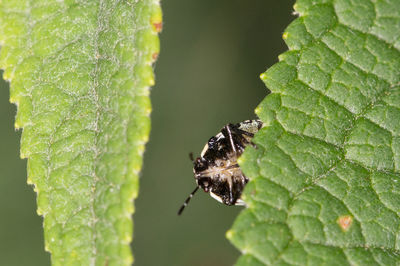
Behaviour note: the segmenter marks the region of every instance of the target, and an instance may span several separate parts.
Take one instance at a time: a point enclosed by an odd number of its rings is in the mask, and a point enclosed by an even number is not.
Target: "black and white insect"
[[[191,153],[191,159],[194,165],[193,170],[195,179],[197,186],[189,196],[179,210],[177,215],[180,215],[198,189],[201,188],[215,199],[220,202],[227,205],[244,205],[244,203],[240,198],[242,192],[249,179],[242,173],[237,162],[238,159],[243,152],[246,146],[253,145],[251,140],[256,132],[262,127],[263,123],[259,120],[247,120],[237,124],[228,124],[222,128],[220,132],[215,136],[210,138],[208,142],[203,149],[200,156],[194,160]]]

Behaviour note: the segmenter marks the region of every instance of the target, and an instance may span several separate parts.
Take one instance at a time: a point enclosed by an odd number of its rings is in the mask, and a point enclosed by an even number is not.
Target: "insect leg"
[[[224,127],[228,134],[229,139],[232,149],[234,153],[237,153],[236,149],[232,135],[230,126],[229,124]]]
[[[229,205],[233,205],[234,204],[234,200],[233,196],[232,187],[230,187],[229,190]]]

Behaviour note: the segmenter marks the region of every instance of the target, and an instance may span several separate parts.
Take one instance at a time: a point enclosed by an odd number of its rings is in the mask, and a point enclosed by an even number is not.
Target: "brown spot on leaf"
[[[155,28],[156,32],[161,32],[163,26],[162,22],[153,22],[153,27]]]
[[[157,59],[159,54],[157,53],[153,53],[152,55],[152,59],[155,61]]]
[[[349,230],[352,225],[353,221],[353,217],[349,215],[344,215],[346,216],[340,216],[337,221],[338,224],[344,232],[347,232]]]

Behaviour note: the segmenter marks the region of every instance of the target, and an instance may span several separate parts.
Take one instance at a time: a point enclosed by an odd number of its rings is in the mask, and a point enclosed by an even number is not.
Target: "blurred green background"
[[[139,197],[135,203],[133,251],[136,266],[185,265],[195,266],[232,265],[240,254],[224,237],[242,207],[225,207],[200,190],[181,216],[176,214],[180,206],[195,186],[192,170],[192,164],[188,158],[189,151],[197,157],[209,138],[217,133],[223,125],[253,118],[255,106],[268,94],[258,75],[276,62],[278,55],[287,49],[281,37],[285,28],[294,18],[291,14],[294,1],[242,0],[204,0],[198,1],[176,0],[163,0],[164,28],[161,34],[161,54],[155,67],[156,84],[151,93],[153,107],[152,120],[152,131],[145,155]],[[8,85],[3,81],[0,85],[0,146],[0,265],[50,265],[50,256],[43,250],[42,219],[36,215],[35,192],[26,183],[26,161],[19,158],[19,144],[20,132],[16,132],[13,125],[16,107],[8,102]]]

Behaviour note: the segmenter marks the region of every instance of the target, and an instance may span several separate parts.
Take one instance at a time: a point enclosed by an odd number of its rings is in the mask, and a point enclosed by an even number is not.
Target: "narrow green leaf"
[[[45,248],[51,253],[52,265],[129,265],[133,262],[131,253],[133,200],[138,193],[138,175],[141,168],[144,146],[148,139],[150,127],[149,115],[151,110],[148,87],[154,84],[152,65],[159,51],[158,33],[161,26],[161,13],[158,0],[128,1],[109,0],[89,1],[4,0],[0,2],[0,40],[1,44],[0,67],[4,69],[4,78],[10,82],[10,101],[16,103],[18,107],[15,126],[23,129],[21,144],[21,158],[28,158],[28,182],[32,184],[37,193],[38,213],[44,217]]]
[[[251,180],[246,188],[243,196],[248,208],[240,214],[227,236],[244,254],[238,261],[237,265],[393,265],[400,264],[400,46],[400,0],[359,1],[345,0],[298,0],[294,8],[300,16],[290,24],[283,36],[290,50],[279,57],[280,61],[260,76],[272,93],[264,99],[255,112],[265,123],[265,127],[253,138],[258,148],[248,147],[240,160],[240,164],[244,172]]]

